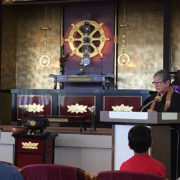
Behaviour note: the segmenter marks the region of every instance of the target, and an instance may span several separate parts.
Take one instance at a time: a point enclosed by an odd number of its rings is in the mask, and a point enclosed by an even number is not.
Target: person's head
[[[170,81],[171,79],[170,75],[168,71],[164,69],[157,71],[154,75],[154,77],[153,75],[154,81],[152,83],[155,87],[156,91],[162,94],[166,93],[168,90],[170,85]]]
[[[152,142],[151,131],[149,128],[143,125],[137,125],[133,127],[132,127],[129,132],[128,134],[129,146],[135,153],[143,153],[147,152],[150,147]]]

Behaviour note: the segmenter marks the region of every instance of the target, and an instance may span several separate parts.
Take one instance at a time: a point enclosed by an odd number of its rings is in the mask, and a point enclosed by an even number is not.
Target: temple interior
[[[96,175],[100,172],[118,170],[123,162],[134,154],[128,147],[127,135],[130,128],[137,124],[143,124],[151,128],[154,142],[149,154],[165,164],[168,179],[176,180],[180,175],[180,153],[179,132],[176,128],[180,123],[180,113],[167,113],[166,122],[162,120],[164,116],[162,112],[155,113],[141,112],[143,103],[155,90],[152,84],[154,73],[162,69],[167,69],[171,76],[171,82],[175,92],[180,93],[180,4],[180,0],[148,0],[144,1],[138,0],[88,0],[1,0],[0,5],[0,127],[1,131],[0,142],[0,161],[10,162],[20,168],[30,164],[56,164],[77,167],[91,174]],[[43,148],[39,150],[38,145]]]

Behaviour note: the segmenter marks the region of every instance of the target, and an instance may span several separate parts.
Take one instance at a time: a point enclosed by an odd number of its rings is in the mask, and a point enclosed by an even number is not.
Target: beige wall
[[[47,7],[47,24],[51,29],[48,33],[47,39],[48,45],[47,55],[51,58],[51,62],[50,66],[46,68],[42,68],[39,63],[40,56],[44,54],[44,34],[40,28],[45,25],[45,5],[34,5],[12,6],[3,6],[3,32],[2,55],[2,76],[1,87],[4,89],[18,88],[27,89],[53,89],[53,79],[49,78],[47,74],[59,74],[59,60],[58,62],[60,47],[60,6],[55,4],[49,4]],[[126,53],[129,55],[131,63],[125,67],[118,65],[118,89],[153,89],[153,86],[151,85],[153,73],[163,67],[163,0],[156,1],[126,0],[126,20],[130,27],[127,32],[127,44]],[[180,69],[179,53],[180,43],[179,13],[180,4],[177,0],[173,3],[172,26],[172,64]],[[118,26],[123,23],[123,4],[119,2]],[[118,54],[121,54],[122,31],[119,27],[118,46]]]

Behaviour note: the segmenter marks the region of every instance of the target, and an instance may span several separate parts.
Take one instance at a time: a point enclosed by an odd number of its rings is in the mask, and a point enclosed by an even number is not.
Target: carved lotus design
[[[44,105],[41,105],[39,104],[34,103],[32,104],[20,106],[20,108],[24,108],[27,112],[33,112],[34,113],[39,112],[43,112],[44,110]]]
[[[67,105],[68,110],[67,111],[67,112],[76,113],[76,114],[81,113],[87,112],[87,106],[85,105],[80,105],[77,103],[74,105]]]
[[[22,148],[25,149],[38,149],[38,147],[39,143],[33,143],[30,141],[28,142],[22,142]]]
[[[112,106],[113,111],[120,112],[132,112],[133,106],[126,106],[123,104],[122,104],[119,106],[120,105]]]

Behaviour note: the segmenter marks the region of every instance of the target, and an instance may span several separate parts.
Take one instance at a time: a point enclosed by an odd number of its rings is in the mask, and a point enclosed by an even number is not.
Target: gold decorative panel
[[[129,0],[126,3],[126,21],[129,26],[126,33],[127,41],[126,53],[130,56],[130,64],[124,67],[118,65],[118,89],[153,89],[153,86],[151,84],[153,75],[157,70],[162,69],[163,65],[163,0],[158,1],[152,0],[153,1]],[[120,26],[123,22],[123,1],[120,1],[119,6],[119,16],[118,29]],[[121,43],[122,31],[119,31],[118,48],[118,54],[122,53],[121,52]]]
[[[2,29],[2,48],[1,67],[1,88],[3,89],[7,89],[16,88],[16,58],[17,60],[16,51],[16,47],[17,31],[16,26],[17,20],[15,14],[15,9],[11,7],[7,8],[2,8],[2,12],[3,16],[1,17],[5,18],[1,21],[3,22]]]
[[[3,26],[3,46],[2,67],[2,87],[5,88],[36,89],[49,89],[53,88],[53,80],[47,76],[51,73],[54,74],[59,74],[59,66],[60,44],[60,5],[49,4],[47,8],[47,24],[52,30],[47,32],[47,54],[51,60],[51,64],[47,68],[43,68],[39,63],[39,59],[44,53],[44,33],[40,28],[44,25],[45,11],[45,5],[39,5],[32,5],[8,6],[4,6],[3,16],[5,20]],[[10,11],[12,15],[10,17],[9,13]]]
[[[172,9],[171,14],[172,12],[171,17],[172,17],[171,22],[171,30],[172,28],[171,37],[171,56],[170,54],[171,61],[171,65],[172,65],[170,69],[172,70],[170,71],[174,71],[177,69],[175,68],[180,69],[180,20],[179,22],[180,16],[180,1],[178,0],[175,0],[171,1],[173,11]]]

